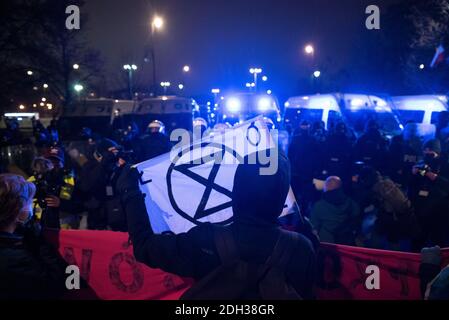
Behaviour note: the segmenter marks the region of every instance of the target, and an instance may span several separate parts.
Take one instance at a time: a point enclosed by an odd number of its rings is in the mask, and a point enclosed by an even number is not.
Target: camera
[[[44,210],[47,208],[47,204],[45,200],[47,197],[52,195],[54,196],[58,196],[59,192],[59,188],[56,183],[53,182],[47,174],[41,174],[36,176],[35,187],[36,185],[36,192],[35,196],[39,205],[42,210]]]
[[[425,176],[429,171],[430,173],[431,169],[429,165],[423,162],[419,162],[415,167],[418,171],[418,174],[422,176]]]

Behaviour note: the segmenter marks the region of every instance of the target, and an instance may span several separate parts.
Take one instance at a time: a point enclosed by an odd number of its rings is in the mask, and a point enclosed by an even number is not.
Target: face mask
[[[424,155],[424,162],[429,165],[431,165],[435,163],[436,158],[434,154],[431,154],[429,153]]]
[[[118,159],[117,155],[112,152],[107,152],[103,157],[101,161],[102,164],[107,171],[112,171],[116,168]]]
[[[33,215],[33,210],[31,202],[25,209],[24,207],[24,212],[27,212],[28,216],[24,219],[19,219],[17,220],[18,224],[23,226],[25,225],[32,219]],[[22,214],[23,213],[19,214],[22,215]]]

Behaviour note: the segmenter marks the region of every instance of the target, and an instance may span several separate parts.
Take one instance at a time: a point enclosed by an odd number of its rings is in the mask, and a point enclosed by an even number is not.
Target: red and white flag
[[[445,50],[443,46],[441,45],[440,45],[436,48],[436,52],[434,57],[430,65],[431,68],[433,68],[445,60]]]

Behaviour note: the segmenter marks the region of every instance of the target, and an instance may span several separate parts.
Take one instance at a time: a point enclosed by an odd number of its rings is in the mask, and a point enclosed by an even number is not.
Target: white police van
[[[112,132],[112,124],[124,115],[132,113],[136,106],[136,102],[131,100],[120,100],[99,98],[101,99],[84,99],[76,102],[64,109],[59,120],[58,127],[63,138],[69,140],[76,139],[83,127],[87,127],[100,134],[108,137]]]
[[[273,95],[254,93],[235,93],[228,95],[223,99],[218,102],[218,108],[220,117],[219,122],[229,123],[231,125],[248,120],[261,115],[270,119],[277,128],[281,123],[281,115],[279,105],[277,100]]]
[[[363,133],[366,123],[370,120],[375,120],[379,125],[382,132],[389,137],[400,133],[403,127],[398,118],[395,114],[388,99],[373,95],[338,93],[329,94],[293,97],[289,98],[285,105],[284,123],[286,128],[290,128],[293,130],[298,127],[302,120],[306,120],[312,123],[319,121],[324,122],[326,129],[329,130],[333,128],[335,124],[341,121],[345,123],[353,130],[356,135]]]
[[[441,112],[449,110],[447,102],[448,101],[446,96],[428,95],[419,95],[415,96],[398,96],[392,97],[393,106],[402,123],[413,122],[420,124],[436,124],[438,121],[438,117]]]

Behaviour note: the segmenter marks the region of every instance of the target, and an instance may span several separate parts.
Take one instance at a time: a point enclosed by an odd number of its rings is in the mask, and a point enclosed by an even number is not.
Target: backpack
[[[373,190],[380,210],[379,211],[378,216],[391,225],[393,229],[403,235],[413,237],[419,236],[420,232],[420,227],[413,209],[409,200],[405,194],[401,190],[391,179],[382,179],[374,185]]]
[[[383,209],[387,212],[393,214],[396,219],[400,216],[404,215],[409,214],[411,206],[409,201],[407,197],[396,185],[392,180],[388,179],[382,179],[373,186],[373,190]]]
[[[302,298],[296,291],[287,281],[285,274],[286,266],[291,257],[298,242],[298,234],[284,230],[282,229],[272,252],[264,264],[260,264],[242,260],[239,256],[234,238],[230,228],[217,226],[214,230],[215,244],[221,261],[221,265],[195,284],[181,296],[181,300],[253,300],[257,299],[268,300],[298,300]]]

